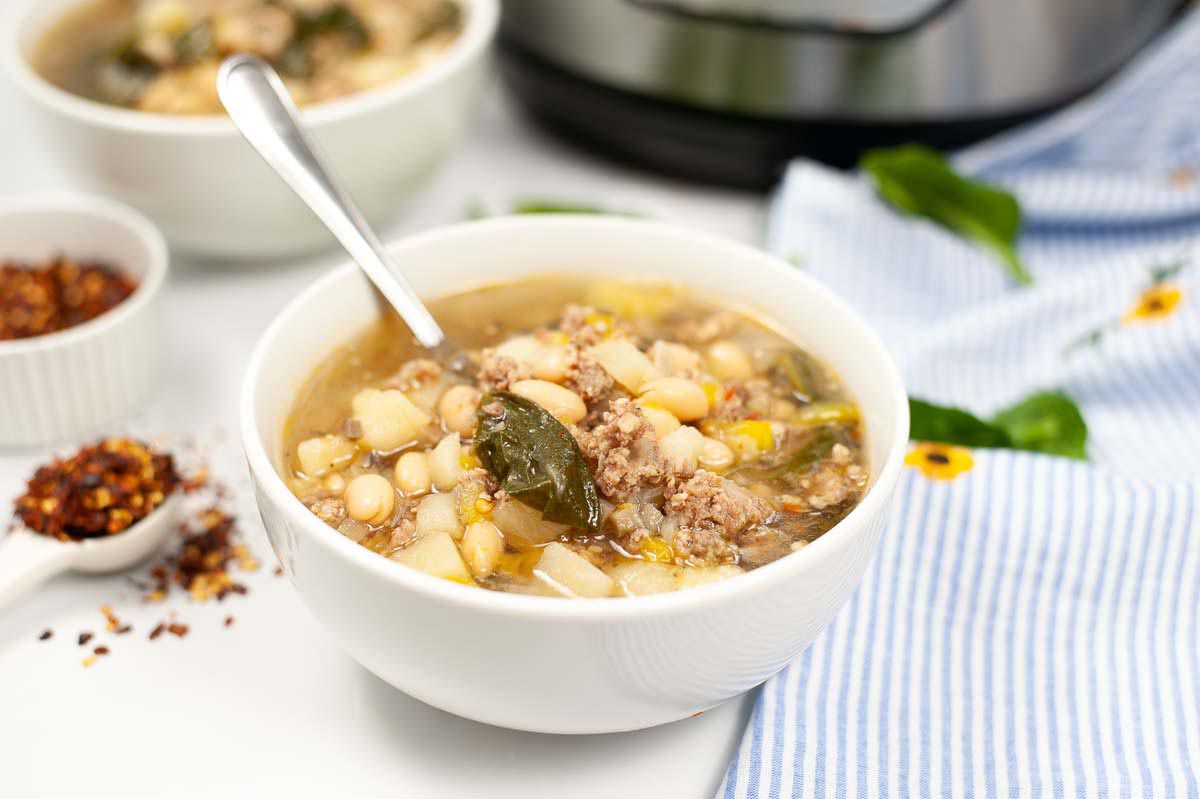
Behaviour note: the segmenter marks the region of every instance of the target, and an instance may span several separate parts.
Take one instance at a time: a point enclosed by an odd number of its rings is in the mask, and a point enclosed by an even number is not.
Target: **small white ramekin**
[[[161,370],[165,332],[164,288],[169,256],[163,235],[144,216],[112,200],[73,194],[0,199],[0,260],[36,263],[58,254],[105,262],[135,276],[140,283],[132,295],[102,316],[66,330],[32,338],[0,342],[0,447],[25,447],[65,441],[101,430],[102,426],[119,421],[148,400]]]

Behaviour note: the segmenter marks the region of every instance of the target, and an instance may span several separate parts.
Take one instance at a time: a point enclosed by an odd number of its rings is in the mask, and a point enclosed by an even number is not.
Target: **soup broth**
[[[96,0],[71,11],[43,37],[34,53],[33,66],[49,81],[77,95],[113,105],[165,114],[219,114],[224,112],[216,93],[216,76],[222,58],[235,53],[250,53],[266,59],[278,70],[296,102],[303,105],[342,97],[401,78],[438,56],[460,33],[462,11],[452,0]]]
[[[298,394],[285,431],[282,472],[294,494],[331,528],[381,555],[446,579],[495,590],[569,597],[630,596],[682,589],[734,576],[795,552],[827,531],[857,504],[868,484],[858,409],[833,372],[763,321],[677,286],[548,277],[494,286],[446,297],[430,305],[454,346],[436,354],[422,351],[396,316],[386,316],[324,361]]]

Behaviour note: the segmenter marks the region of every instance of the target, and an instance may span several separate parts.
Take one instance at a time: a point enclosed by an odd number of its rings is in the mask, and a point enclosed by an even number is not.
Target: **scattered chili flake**
[[[209,482],[209,471],[207,467],[202,466],[185,476],[182,483],[184,492],[189,494],[194,493],[208,486]]]
[[[158,623],[149,634],[149,640],[154,640],[161,636],[166,629],[166,623]]]
[[[235,517],[213,506],[202,512],[196,522],[199,530],[186,536],[179,550],[151,569],[152,591],[146,596],[149,601],[159,601],[168,594],[172,586],[178,586],[188,591],[193,600],[202,602],[215,597],[220,600],[230,593],[245,594],[248,588],[233,579],[228,570],[230,562],[236,560],[244,572],[257,568],[258,564],[243,545],[235,541]]]
[[[174,622],[167,625],[167,631],[179,638],[186,636],[189,630],[189,626],[185,624]]]
[[[38,640],[45,641],[51,639],[53,635],[53,631],[50,629],[46,629],[39,635]]]
[[[78,646],[84,646],[94,637],[93,633],[85,631],[80,633],[78,637]]]
[[[119,635],[129,633],[132,629],[132,624],[125,624],[115,628],[114,632]]]
[[[93,651],[96,656],[103,656],[109,654],[110,650],[107,646],[102,645],[96,647]]]
[[[224,620],[224,626],[229,627],[233,625],[234,621],[234,616],[226,616]]]
[[[286,573],[281,565],[277,565],[274,570],[275,576],[282,576]]]
[[[16,500],[15,515],[29,530],[65,541],[72,541],[120,533],[161,505],[177,485],[178,479],[171,455],[154,451],[140,441],[118,438],[108,438],[83,448],[66,460],[56,459],[38,469],[28,481],[26,493]]]
[[[96,661],[97,657],[93,654],[94,655],[89,655],[83,658],[82,663],[83,667],[87,668],[92,666]]]
[[[60,331],[91,320],[112,309],[129,297],[138,286],[135,279],[111,266],[100,262],[78,261],[61,255],[50,259],[46,263],[33,265],[10,262],[0,264],[0,340],[30,338]]]

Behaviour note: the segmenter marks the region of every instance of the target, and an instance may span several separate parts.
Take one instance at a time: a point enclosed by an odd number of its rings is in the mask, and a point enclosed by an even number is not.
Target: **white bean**
[[[495,524],[485,519],[471,524],[467,527],[461,542],[461,549],[473,574],[478,578],[486,577],[494,571],[497,563],[504,550],[504,541],[501,533]]]
[[[680,427],[680,421],[671,413],[665,409],[639,399],[636,404],[640,407],[644,415],[654,429],[656,439],[660,440],[667,435]]]
[[[551,344],[546,346],[542,353],[531,365],[531,370],[533,377],[542,380],[559,383],[566,379],[568,367],[567,347]]]
[[[361,475],[350,481],[345,490],[345,502],[347,513],[355,520],[374,525],[382,524],[390,517],[395,505],[395,492],[390,482],[381,475],[371,473]]]
[[[453,489],[457,483],[458,478],[463,472],[461,461],[462,452],[458,433],[451,433],[444,438],[430,451],[428,460],[431,479],[434,486],[440,491],[448,491]]]
[[[736,460],[735,454],[731,448],[722,442],[713,438],[705,437],[698,453],[698,465],[705,469],[716,472],[724,471],[732,466]]]
[[[405,496],[419,496],[429,493],[432,485],[428,457],[424,452],[411,451],[403,454],[397,461],[394,468],[394,482]]]
[[[642,399],[649,403],[660,406],[671,413],[682,422],[694,421],[702,418],[708,413],[708,399],[703,389],[695,382],[681,378],[664,377],[649,381],[643,385],[639,393]]]
[[[481,395],[480,390],[468,385],[457,385],[448,389],[439,400],[437,410],[446,429],[465,437],[472,437],[476,424],[476,411]]]
[[[586,406],[578,394],[566,388],[544,380],[528,379],[515,382],[511,387],[512,392],[536,403],[564,424],[574,424],[582,420],[587,412]]]
[[[743,380],[751,378],[754,373],[749,357],[741,346],[733,342],[725,340],[720,340],[710,344],[706,351],[705,356],[707,366],[714,376],[722,380]]]

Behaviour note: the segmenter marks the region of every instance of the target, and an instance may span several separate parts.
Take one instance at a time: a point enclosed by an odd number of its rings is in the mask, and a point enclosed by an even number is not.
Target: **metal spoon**
[[[158,549],[169,533],[177,528],[182,500],[177,491],[145,517],[120,533],[81,541],[63,541],[19,527],[0,540],[0,609],[51,576],[69,570],[91,573],[102,573],[122,571],[147,558]]]
[[[345,189],[300,127],[297,109],[277,73],[265,62],[253,56],[237,55],[225,59],[216,80],[218,95],[228,114],[243,136],[327,227],[393,307],[397,310],[419,342],[426,348],[437,348],[445,339],[443,331],[399,271],[390,265],[390,260],[379,239]]]

